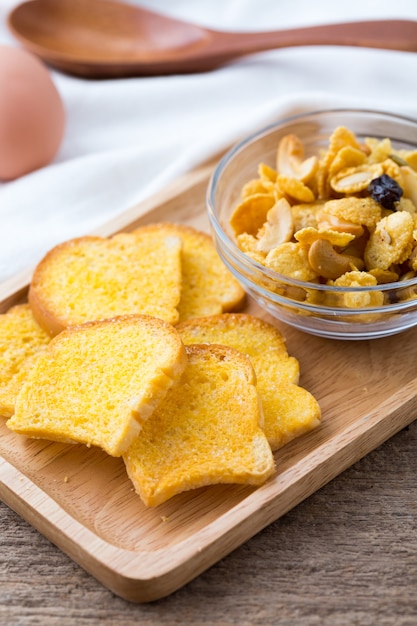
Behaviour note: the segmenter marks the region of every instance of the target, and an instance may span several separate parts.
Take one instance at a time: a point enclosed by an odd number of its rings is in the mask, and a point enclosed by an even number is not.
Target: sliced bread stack
[[[137,229],[131,233],[121,233],[109,238],[93,237],[83,237],[67,241],[50,250],[35,269],[29,291],[29,302],[37,322],[53,336],[70,326],[127,314],[143,314],[155,316],[173,324],[191,317],[238,309],[244,304],[245,294],[243,289],[222,263],[209,236],[193,228],[174,224],[155,224]]]
[[[178,224],[162,223],[139,228],[133,233],[121,233],[108,238],[91,236],[72,239],[56,246],[48,252],[35,269],[29,290],[29,303],[0,315],[0,415],[7,417],[13,415],[15,398],[35,360],[34,355],[64,329],[87,322],[134,314],[154,316],[174,325],[181,319],[187,319],[195,314],[211,313],[237,309],[242,306],[245,296],[243,289],[226,269],[217,254],[210,237],[194,228]]]
[[[0,356],[5,363],[3,379],[0,383],[0,407],[10,429],[25,436],[100,447],[112,456],[123,456],[132,483],[146,505],[156,506],[179,492],[215,483],[230,482],[260,485],[275,471],[272,451],[317,426],[321,417],[317,401],[299,385],[299,362],[288,354],[283,337],[275,327],[253,316],[230,312],[243,306],[245,293],[223,265],[209,236],[188,226],[172,224],[154,224],[108,238],[84,237],[68,241],[52,249],[36,267],[29,293],[29,303],[0,316]]]
[[[210,344],[221,344],[233,347],[249,357],[256,373],[258,390],[262,403],[264,415],[264,430],[272,450],[276,450],[295,438],[317,427],[321,420],[321,409],[315,398],[306,390],[298,385],[299,379],[299,362],[293,357],[288,355],[284,339],[279,330],[264,320],[248,314],[232,313],[194,319],[178,324],[177,329],[186,345],[205,343]]]
[[[170,390],[124,456],[127,472],[137,492],[146,505],[155,507],[180,492],[209,485],[223,483],[240,483],[260,485],[274,472],[274,461],[271,450],[260,424],[263,419],[256,386],[256,378],[249,359],[234,349],[223,346],[194,345],[187,347],[189,363],[181,378]]]

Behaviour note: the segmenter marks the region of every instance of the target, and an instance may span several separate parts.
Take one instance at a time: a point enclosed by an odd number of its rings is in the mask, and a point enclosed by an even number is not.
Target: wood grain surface
[[[44,626],[158,625],[267,626],[279,625],[370,626],[414,626],[417,621],[417,425],[413,423],[306,500],[183,588],[166,598],[149,604],[133,604],[119,598],[105,588],[6,506],[0,503],[0,623],[5,625],[40,624]]]
[[[301,360],[302,383],[318,395],[327,417],[320,433],[316,432],[312,460],[328,441],[340,446],[322,466],[327,473],[317,478],[317,471],[311,472],[300,493],[297,480],[285,491],[284,515],[274,522],[278,509],[271,506],[261,521],[269,526],[167,598],[138,606],[113,594],[7,507],[0,505],[0,624],[12,624],[244,624],[417,624],[416,486],[417,428],[414,422],[356,464],[352,463],[415,418],[414,344],[417,339],[416,331],[374,342],[335,342],[306,336],[296,331],[288,333],[289,351]],[[158,205],[144,203],[137,218],[137,208],[101,230],[102,235],[132,225],[132,215],[142,223],[151,209],[152,222],[170,216],[192,223],[189,204],[183,200],[185,189],[193,205],[203,202],[207,170],[176,184],[175,192],[160,198]],[[55,447],[48,458],[48,447],[20,449],[15,460],[3,432],[1,443],[13,462],[25,468],[25,475],[68,507],[68,502],[54,483],[60,483],[60,476],[51,474],[51,467],[64,472],[66,453],[55,456]],[[210,518],[210,511],[197,506],[193,523],[179,515],[172,530],[156,534],[152,530],[152,517],[148,517],[148,545],[141,535],[144,562],[151,568],[167,540],[178,546],[188,532],[194,532]],[[113,541],[132,549],[137,538],[121,512],[119,525],[105,521],[112,513],[102,505],[83,522],[102,533],[111,532]],[[297,461],[306,473],[302,456],[313,451],[308,444],[291,444],[280,456],[281,468],[297,471]],[[72,515],[82,520],[88,495],[83,481],[73,480]],[[3,302],[9,304],[24,295],[26,276],[20,276],[2,289]],[[116,477],[116,500],[125,497],[116,460],[106,461],[99,454],[94,462]],[[229,494],[237,504],[251,499],[237,491]],[[36,507],[25,510],[25,518],[38,523]],[[317,491],[318,487],[347,467],[345,473]],[[220,490],[220,509],[227,512],[225,495]],[[36,452],[36,462],[23,459],[29,451]],[[94,486],[100,490],[102,479],[94,475]],[[18,500],[6,497],[10,505],[19,504]],[[241,534],[244,539],[247,531],[242,522]],[[239,544],[232,540],[228,551]],[[200,573],[189,571],[186,578]],[[13,484],[9,476],[3,484]]]

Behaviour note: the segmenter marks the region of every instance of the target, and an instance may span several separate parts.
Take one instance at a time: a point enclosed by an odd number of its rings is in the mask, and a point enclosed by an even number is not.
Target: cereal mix
[[[230,221],[237,245],[247,255],[267,268],[292,279],[338,287],[358,287],[375,286],[412,278],[417,275],[417,150],[396,149],[389,138],[379,139],[369,137],[361,141],[347,128],[340,126],[333,131],[324,150],[306,158],[303,142],[294,134],[285,135],[278,145],[275,168],[262,163],[258,166],[258,177],[247,182],[242,189],[241,202],[233,211]],[[342,303],[332,302],[332,294],[322,294],[323,304],[353,307],[384,305],[384,294],[373,288],[367,293],[347,292]]]

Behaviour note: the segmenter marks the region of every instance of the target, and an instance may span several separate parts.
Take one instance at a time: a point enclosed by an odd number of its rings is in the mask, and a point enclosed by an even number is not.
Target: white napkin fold
[[[192,168],[250,132],[277,119],[301,112],[338,107],[372,108],[417,117],[417,54],[334,46],[326,47],[282,49],[248,56],[215,71],[192,75],[93,81],[71,77],[51,70],[51,74],[66,107],[67,123],[64,139],[54,162],[48,166],[12,182],[0,183],[0,282],[35,264],[47,250],[60,241],[89,232],[165,186],[169,181]],[[211,27],[234,30],[262,30],[330,22],[390,17],[417,19],[417,2],[397,0],[394,15],[392,1],[336,3],[328,1],[313,4],[308,0],[281,2],[274,0],[177,0],[136,0],[138,4]],[[0,43],[19,46],[6,28],[6,15],[18,1],[4,0],[0,6]]]

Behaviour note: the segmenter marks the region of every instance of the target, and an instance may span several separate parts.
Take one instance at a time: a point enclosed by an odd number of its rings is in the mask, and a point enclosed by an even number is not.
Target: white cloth
[[[417,53],[332,46],[282,49],[248,56],[212,72],[190,75],[94,81],[79,79],[51,70],[51,75],[65,104],[67,124],[60,150],[52,164],[12,182],[0,183],[0,283],[36,263],[47,250],[60,241],[87,233],[161,188],[170,181],[249,132],[283,116],[330,107],[358,107],[379,109],[417,118]],[[328,0],[189,0],[130,0],[140,5],[206,26],[223,30],[266,30],[342,21],[390,18],[417,19],[417,2],[413,0],[350,0],[349,4]],[[6,27],[7,13],[19,3],[15,0],[2,0],[0,7],[0,44],[19,46]]]

